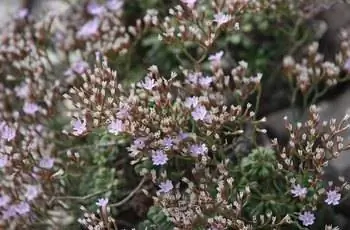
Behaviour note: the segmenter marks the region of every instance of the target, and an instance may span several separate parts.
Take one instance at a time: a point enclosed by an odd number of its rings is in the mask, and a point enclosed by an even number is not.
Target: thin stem
[[[122,200],[116,203],[108,205],[111,207],[117,207],[121,206],[131,199],[141,188],[145,182],[146,181],[146,177],[143,177],[142,179],[136,188],[131,191],[129,195]]]

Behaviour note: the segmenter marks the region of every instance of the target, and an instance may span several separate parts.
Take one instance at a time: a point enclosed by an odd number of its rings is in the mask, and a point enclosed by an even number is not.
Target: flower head
[[[199,101],[198,98],[199,97],[193,96],[191,97],[186,98],[186,99],[184,103],[185,107],[190,108],[195,108],[198,104]]]
[[[125,126],[122,120],[117,119],[113,121],[108,125],[108,131],[113,134],[116,135],[117,135],[125,130]]]
[[[214,64],[220,64],[220,62],[224,54],[224,51],[220,51],[214,54],[209,56],[208,60],[212,62]]]
[[[94,1],[92,1],[88,3],[87,7],[87,11],[90,15],[97,16],[98,16],[104,13],[105,11],[105,10],[104,6],[99,4]]]
[[[83,25],[77,33],[77,38],[80,39],[86,39],[91,37],[97,34],[99,29],[100,21],[98,18],[94,18]]]
[[[8,156],[7,155],[4,155],[0,156],[0,168],[1,168],[5,167],[8,163]]]
[[[303,198],[305,197],[307,193],[307,189],[305,187],[301,187],[301,185],[299,184],[295,185],[293,185],[293,189],[292,187],[291,192],[293,195],[293,197],[298,197]]]
[[[19,10],[16,14],[15,18],[18,19],[22,19],[26,18],[29,14],[29,10],[27,8],[23,8]]]
[[[199,78],[199,82],[200,86],[204,88],[208,88],[213,81],[213,78],[208,76],[207,77],[203,77]]]
[[[152,159],[153,165],[165,165],[167,163],[168,159],[167,155],[161,150],[157,150],[157,152],[156,150],[152,156]]]
[[[102,207],[106,207],[109,201],[109,199],[107,198],[100,198],[96,203],[97,206]]]
[[[151,91],[156,85],[157,87],[157,85],[154,79],[148,76],[146,76],[144,82],[141,82],[141,87],[142,87],[147,90]]]
[[[221,12],[219,13],[214,15],[214,19],[213,21],[217,23],[219,27],[220,26],[222,25],[225,24],[230,21],[232,17],[229,15],[225,14]]]
[[[181,2],[185,4],[188,8],[193,9],[197,1],[198,0],[181,0]]]
[[[303,222],[301,223],[305,226],[309,226],[313,224],[315,220],[315,215],[312,213],[308,211],[303,212],[305,213],[300,213],[298,219]]]
[[[28,98],[28,97],[30,93],[30,89],[28,84],[24,83],[23,83],[19,86],[15,87],[15,90],[16,96],[23,99]]]
[[[88,63],[82,60],[77,60],[79,61],[74,62],[71,67],[71,68],[69,69],[75,73],[79,74],[83,74],[89,67]]]
[[[118,10],[122,8],[124,2],[121,0],[109,0],[106,2],[106,6],[109,10],[114,11]]]
[[[86,119],[84,118],[83,120],[79,119],[74,120],[73,123],[73,135],[78,136],[82,135],[87,130],[86,123]]]
[[[28,203],[24,201],[20,202],[22,203],[17,204],[15,208],[16,212],[20,215],[24,215],[28,213],[30,211],[30,207]]]
[[[4,207],[7,206],[7,205],[11,200],[9,196],[5,195],[1,195],[0,198],[0,207]]]
[[[35,103],[31,103],[25,102],[24,107],[23,105],[23,110],[26,114],[33,115],[38,111],[39,111],[40,107],[36,104]]]
[[[41,192],[41,187],[39,186],[33,185],[29,185],[26,187],[26,191],[25,196],[28,201],[30,201],[38,197]]]
[[[14,139],[16,135],[16,131],[15,129],[8,126],[9,125],[4,124],[4,125],[0,127],[0,135],[1,139],[3,139],[7,141],[10,141]]]
[[[166,149],[167,149],[171,148],[174,144],[174,142],[173,138],[169,137],[165,137],[164,139],[163,137],[162,144]]]
[[[338,205],[341,198],[341,194],[338,192],[334,190],[332,190],[327,192],[327,197],[325,201],[328,205]]]
[[[167,193],[173,189],[173,186],[172,181],[168,180],[164,181],[166,182],[161,182],[159,186],[160,190],[158,191],[162,193]]]
[[[204,155],[208,153],[208,149],[206,145],[204,144],[194,144],[190,146],[189,150],[192,156],[195,156]]]
[[[40,167],[46,169],[51,169],[53,167],[54,163],[54,159],[49,157],[44,157],[40,160],[39,165]]]
[[[345,62],[343,68],[348,72],[350,72],[350,58],[348,58]]]
[[[206,116],[208,113],[205,107],[201,105],[199,106],[197,106],[191,113],[192,116],[195,121],[201,120],[204,121],[206,117]]]

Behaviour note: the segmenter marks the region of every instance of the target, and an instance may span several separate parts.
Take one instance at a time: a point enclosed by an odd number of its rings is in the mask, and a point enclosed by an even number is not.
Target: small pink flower
[[[210,61],[211,61],[212,64],[220,64],[222,58],[224,54],[224,52],[222,51],[220,51],[214,54],[215,55],[210,55],[208,59]]]
[[[116,135],[117,135],[122,132],[124,132],[125,128],[125,126],[122,120],[116,119],[116,120],[111,122],[108,126],[108,131],[113,134]]]
[[[189,150],[191,154],[191,155],[196,157],[200,155],[206,155],[208,153],[208,149],[206,145],[204,144],[195,144],[191,145]]]
[[[295,185],[294,184],[291,190],[292,195],[293,193],[293,197],[298,197],[303,198],[305,197],[307,193],[307,189],[305,187],[301,187],[301,185],[299,184]]]
[[[172,181],[168,180],[164,181],[166,182],[161,182],[159,186],[160,190],[158,191],[162,193],[167,193],[171,191],[173,188],[173,186]]]
[[[94,18],[83,25],[77,33],[77,38],[80,39],[86,39],[91,37],[97,34],[98,34],[99,24],[100,26],[100,21],[98,18]]]
[[[107,198],[100,198],[96,203],[97,206],[102,207],[106,207],[109,201],[109,199]]]
[[[82,60],[77,60],[79,61],[74,62],[71,67],[71,70],[74,72],[78,74],[83,74],[89,67],[88,63]]]
[[[167,155],[162,150],[158,150],[152,155],[152,159],[153,165],[165,165],[167,163],[168,159]]]
[[[20,202],[22,203],[17,204],[15,208],[16,212],[20,215],[24,215],[30,212],[30,207],[28,203],[24,201]]]
[[[35,103],[31,103],[25,102],[24,107],[23,105],[23,110],[26,114],[33,115],[38,111],[39,111],[40,107],[36,104]]]
[[[194,120],[196,121],[200,120],[204,121],[208,113],[205,107],[201,105],[200,105],[196,107],[195,110],[191,112],[191,114]]]
[[[94,1],[92,1],[88,3],[87,7],[87,11],[90,15],[97,16],[98,16],[104,13],[105,11],[105,10],[104,6],[99,4]]]
[[[7,207],[7,210],[6,208],[4,212],[3,210],[2,217],[4,219],[10,219],[12,217],[16,217],[17,215],[17,205],[11,205]]]
[[[314,214],[308,211],[303,212],[305,213],[300,213],[298,219],[303,222],[301,223],[305,226],[309,226],[313,224],[315,220],[316,219]]]
[[[9,159],[7,155],[3,155],[1,156],[0,157],[0,168],[1,168],[5,167],[8,163],[8,159]]]
[[[26,18],[29,14],[29,10],[27,8],[23,8],[21,9],[17,12],[17,13],[15,17],[17,18],[15,19],[22,19]]]
[[[1,139],[3,139],[7,141],[10,141],[14,139],[16,135],[16,131],[15,129],[8,126],[9,125],[4,124],[4,125],[0,127],[0,135]]]
[[[193,9],[197,1],[198,0],[181,0],[181,2],[185,4],[188,8]]]
[[[334,190],[332,190],[327,192],[327,197],[325,201],[328,205],[334,205],[334,206],[339,204],[341,198],[341,194],[338,192]]]
[[[87,130],[86,123],[86,119],[84,118],[83,120],[77,119],[73,121],[73,135],[78,136],[82,135]]]
[[[40,160],[39,165],[39,167],[46,169],[51,169],[53,167],[54,163],[54,159],[49,157],[44,157]]]
[[[28,201],[31,201],[38,197],[41,192],[41,187],[39,186],[33,185],[29,185],[25,187],[27,188],[25,195],[25,196]]]
[[[118,10],[122,8],[124,2],[121,0],[109,0],[106,2],[106,6],[109,10],[114,11]]]
[[[188,108],[195,108],[198,104],[199,102],[198,97],[194,96],[186,98],[185,102],[184,103],[185,107]]]
[[[4,207],[8,205],[11,200],[9,196],[5,195],[1,195],[0,198],[0,207]]]
[[[214,19],[213,21],[217,23],[219,27],[224,24],[225,24],[230,21],[232,17],[229,15],[225,14],[221,12],[219,13],[214,15]]]
[[[19,86],[15,87],[15,92],[17,97],[24,99],[28,98],[28,97],[30,93],[30,89],[28,84],[24,83]]]
[[[204,88],[208,88],[213,81],[213,78],[208,76],[207,77],[203,77],[199,78],[199,82],[200,86]]]
[[[151,91],[153,88],[157,86],[157,85],[154,79],[148,76],[146,76],[143,83],[142,81],[141,83],[141,87],[142,87],[147,90]]]

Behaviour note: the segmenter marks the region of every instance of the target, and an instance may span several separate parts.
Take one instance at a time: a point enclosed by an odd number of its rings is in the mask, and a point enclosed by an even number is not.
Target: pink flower
[[[20,202],[22,203],[17,204],[15,208],[16,212],[20,215],[24,215],[30,212],[30,207],[28,203],[24,201]]]
[[[186,98],[186,99],[184,103],[185,107],[190,108],[195,108],[198,104],[199,101],[198,98],[199,97],[193,96],[191,97]]]
[[[29,14],[29,10],[27,8],[23,8],[21,9],[17,12],[17,13],[15,17],[17,18],[15,19],[22,19],[26,18]]]
[[[106,2],[106,6],[109,10],[113,11],[120,10],[118,9],[122,8],[123,4],[123,1],[121,0],[109,0]]]
[[[208,153],[208,149],[206,145],[204,144],[195,144],[191,145],[189,150],[191,154],[191,155],[196,157],[200,155],[206,155]]]
[[[181,2],[185,4],[188,8],[193,9],[197,1],[198,0],[181,0]]]
[[[2,219],[11,219],[9,218],[13,217],[17,216],[17,205],[11,205],[4,211],[3,211],[2,215]]]
[[[213,78],[208,76],[207,77],[203,77],[199,78],[199,82],[200,86],[204,88],[208,88],[213,81]]]
[[[5,167],[8,163],[8,156],[7,155],[4,155],[0,156],[0,168],[1,168]]]
[[[113,134],[116,135],[117,135],[125,130],[125,125],[124,125],[122,120],[116,119],[116,120],[111,122],[108,126],[108,131]]]
[[[164,181],[166,182],[161,182],[159,186],[160,188],[159,192],[163,193],[167,193],[173,189],[173,186],[172,181],[168,180]]]
[[[165,165],[167,163],[168,159],[167,155],[162,150],[158,150],[153,154],[152,159],[153,165]]]
[[[86,132],[87,128],[86,127],[86,119],[84,118],[83,120],[77,119],[73,121],[73,135],[78,136],[79,136],[85,132]]]
[[[350,58],[349,58],[345,61],[344,65],[344,69],[348,72],[350,73]]]
[[[25,102],[24,107],[23,105],[23,110],[26,114],[33,115],[38,111],[39,111],[40,107],[36,104],[35,103],[31,103]]]
[[[105,11],[105,10],[104,6],[99,4],[94,1],[90,2],[89,3],[87,6],[87,12],[91,15],[98,16],[104,13]]]
[[[165,137],[162,141],[162,145],[167,149],[169,149],[174,145],[174,141],[173,138],[169,137]]]
[[[41,188],[42,187],[33,185],[29,185],[25,187],[27,188],[25,195],[25,196],[28,201],[31,201],[38,197],[41,192]]]
[[[11,200],[9,196],[5,195],[1,195],[0,198],[0,207],[4,207],[7,206],[7,205]]]
[[[100,21],[98,18],[94,18],[83,25],[77,33],[77,38],[80,39],[86,39],[91,37],[97,34],[99,29]]]
[[[151,91],[156,85],[157,87],[157,85],[154,79],[148,76],[146,76],[144,82],[141,82],[141,87],[142,87],[147,90]]]
[[[303,222],[301,223],[305,226],[309,226],[313,224],[315,220],[316,219],[314,214],[308,211],[303,212],[305,213],[300,213],[298,219]]]
[[[109,201],[109,199],[107,198],[100,198],[96,203],[97,206],[102,207],[106,207]]]
[[[291,192],[293,195],[293,197],[298,197],[303,198],[305,197],[307,193],[307,189],[305,187],[301,187],[301,185],[299,184],[295,185],[293,185],[293,189],[292,187]]]
[[[14,139],[16,135],[16,131],[15,129],[8,126],[8,125],[5,124],[0,127],[0,135],[1,139],[3,139],[7,141],[10,141]]]
[[[39,163],[39,167],[46,169],[51,169],[53,167],[54,163],[54,159],[49,157],[45,157],[41,159]]]
[[[325,201],[328,205],[338,205],[341,198],[341,194],[334,190],[332,190],[327,192],[327,197]]]
[[[74,62],[71,67],[71,70],[74,72],[78,74],[83,74],[89,67],[88,63],[82,60],[77,60],[79,61]]]
[[[212,64],[220,64],[222,58],[224,54],[224,52],[222,51],[220,51],[214,54],[215,55],[210,55],[208,59],[210,61],[211,61]]]
[[[219,13],[214,15],[214,19],[213,21],[217,23],[219,27],[224,24],[225,24],[230,21],[232,17],[229,15],[225,14],[221,12]]]
[[[24,83],[19,86],[15,87],[15,90],[16,96],[23,99],[28,98],[28,97],[30,93],[30,89],[28,84]]]
[[[207,111],[205,107],[201,105],[199,107],[198,105],[192,113],[191,111],[191,114],[194,120],[196,121],[200,120],[204,121],[206,117],[208,112]]]

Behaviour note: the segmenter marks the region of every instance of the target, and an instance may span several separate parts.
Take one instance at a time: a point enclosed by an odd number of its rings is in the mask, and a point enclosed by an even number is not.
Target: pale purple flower
[[[178,135],[178,139],[181,141],[186,139],[190,137],[190,134],[186,132],[180,131],[180,133]]]
[[[293,197],[298,197],[303,198],[305,197],[307,193],[307,189],[305,187],[301,187],[301,185],[299,184],[295,185],[294,184],[291,190],[292,195],[293,193]]]
[[[214,64],[220,64],[220,62],[224,54],[224,51],[220,51],[214,54],[209,56],[208,60]]]
[[[341,198],[341,194],[338,192],[334,190],[332,190],[327,192],[327,197],[325,201],[328,205],[334,205],[334,206],[339,204]]]
[[[98,33],[99,25],[100,25],[100,21],[98,18],[94,18],[83,25],[77,33],[77,38],[80,39],[86,39],[95,35]]]
[[[193,9],[197,1],[198,0],[181,0],[181,2],[185,4],[188,8]]]
[[[143,138],[138,138],[133,141],[133,145],[138,149],[143,149],[145,146],[145,140],[147,139]]]
[[[94,1],[92,1],[88,3],[87,8],[87,12],[91,15],[98,16],[104,13],[105,11],[105,10],[104,6],[99,4]]]
[[[121,0],[107,0],[106,5],[106,6],[109,10],[114,11],[121,9],[121,6],[122,8],[124,2]]]
[[[187,78],[186,81],[188,83],[193,84],[197,84],[198,80],[199,77],[201,76],[200,73],[193,73],[189,74],[185,77]]]
[[[115,135],[119,135],[118,134],[125,131],[125,126],[122,120],[117,119],[113,121],[108,125],[108,131],[113,134]]]
[[[141,82],[141,87],[142,87],[147,90],[152,90],[156,85],[157,87],[157,85],[154,79],[148,76],[147,75],[144,81],[145,82]]]
[[[51,169],[53,167],[54,163],[54,159],[49,157],[44,157],[40,160],[39,165],[40,167],[46,169]]]
[[[350,72],[350,58],[349,58],[345,61],[344,65],[344,69],[348,72]]]
[[[41,188],[40,186],[32,185],[27,185],[26,188],[25,198],[29,201],[31,201],[38,197],[41,192]]]
[[[206,155],[208,153],[208,149],[206,145],[204,143],[202,144],[194,144],[190,146],[189,150],[192,156]]]
[[[219,13],[214,15],[214,20],[212,20],[218,24],[218,26],[220,26],[230,21],[233,18],[229,15],[225,14],[221,12]]]
[[[305,213],[300,213],[298,219],[303,222],[301,223],[305,226],[309,226],[313,224],[315,220],[316,219],[314,214],[308,211],[303,212]]]
[[[25,102],[24,107],[23,105],[23,110],[26,114],[33,115],[38,111],[39,111],[40,107],[37,104],[33,103]]]
[[[4,207],[7,206],[7,205],[11,200],[9,196],[5,195],[1,195],[0,198],[0,207]]]
[[[125,119],[129,117],[130,115],[130,106],[126,104],[122,103],[120,104],[120,108],[116,115],[117,115],[118,118]]]
[[[26,18],[29,14],[29,10],[27,8],[23,8],[21,9],[17,12],[15,17],[17,18],[15,19],[22,19]]]
[[[162,141],[162,145],[167,149],[169,149],[174,145],[174,141],[173,138],[169,137],[165,137]]]
[[[204,88],[208,88],[213,81],[213,78],[208,76],[207,77],[203,77],[199,78],[199,82],[200,86]]]
[[[11,205],[4,211],[3,211],[2,215],[2,219],[9,219],[9,218],[17,216],[17,205]]]
[[[73,135],[78,136],[82,135],[87,130],[86,123],[86,119],[84,118],[85,119],[80,120],[82,119],[76,119],[72,122],[73,128]]]
[[[109,201],[109,199],[107,198],[100,198],[96,203],[97,206],[102,207],[106,207]]]
[[[0,168],[1,168],[5,167],[8,163],[8,156],[7,155],[4,155],[0,156]]]
[[[73,72],[78,74],[82,74],[87,71],[87,70],[89,67],[88,63],[82,60],[77,60],[79,61],[75,61],[72,65],[70,69]]]
[[[172,181],[168,180],[164,181],[166,182],[162,182],[159,184],[159,188],[160,188],[159,192],[163,193],[167,193],[173,189],[173,186]]]
[[[3,125],[0,129],[0,135],[1,139],[3,139],[7,141],[10,141],[14,139],[16,135],[16,130],[13,128],[12,128],[5,124],[6,125]]]
[[[167,163],[168,159],[167,155],[161,150],[157,150],[157,152],[156,150],[152,156],[152,159],[153,165],[163,165]]]
[[[28,203],[24,201],[20,202],[22,203],[17,204],[15,208],[17,213],[20,215],[24,215],[30,212],[30,207]]]
[[[28,84],[24,83],[19,86],[15,87],[15,90],[16,96],[22,99],[24,99],[28,98],[28,97],[30,93],[30,89]]]
[[[204,121],[206,117],[208,112],[207,111],[205,107],[201,105],[199,106],[197,106],[191,113],[192,116],[195,121],[201,120]]]
[[[198,97],[194,96],[190,97],[187,97],[184,103],[185,107],[190,108],[194,108],[198,105],[199,99],[198,101]]]

